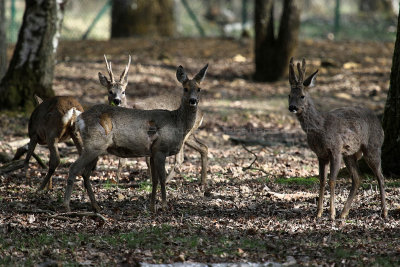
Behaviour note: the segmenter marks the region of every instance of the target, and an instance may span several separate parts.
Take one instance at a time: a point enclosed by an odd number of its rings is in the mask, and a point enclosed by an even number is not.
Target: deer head
[[[131,56],[129,56],[128,64],[126,66],[120,77],[119,81],[115,81],[114,75],[112,69],[111,62],[107,61],[106,54],[104,57],[108,73],[110,78],[109,79],[100,72],[98,74],[100,83],[107,88],[108,92],[108,100],[109,104],[119,106],[126,106],[126,99],[125,90],[128,83],[128,73],[131,61]]]
[[[199,101],[201,88],[200,87],[201,82],[204,80],[208,68],[208,64],[206,64],[194,77],[193,79],[189,79],[183,67],[179,66],[176,73],[177,80],[182,84],[184,90],[183,101],[187,103],[192,107],[197,107]]]
[[[314,86],[316,76],[319,70],[317,70],[304,80],[306,69],[306,62],[304,57],[301,64],[297,62],[297,66],[299,77],[296,76],[294,67],[293,58],[291,58],[289,65],[289,81],[291,89],[289,96],[289,111],[293,113],[297,113],[299,114],[306,110],[308,106],[308,102],[309,98],[308,88]]]

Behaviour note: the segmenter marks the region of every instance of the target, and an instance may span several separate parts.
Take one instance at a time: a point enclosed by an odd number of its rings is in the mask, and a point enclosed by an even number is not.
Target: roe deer
[[[151,211],[155,211],[155,201],[158,183],[161,183],[162,205],[165,209],[167,205],[166,198],[165,162],[166,157],[177,154],[181,148],[184,140],[195,124],[200,93],[200,83],[204,80],[208,67],[207,63],[193,79],[189,79],[183,67],[179,66],[176,73],[177,80],[182,84],[184,90],[181,99],[181,104],[179,108],[173,111],[163,110],[144,110],[132,109],[107,105],[96,105],[80,115],[77,120],[77,124],[83,143],[82,155],[71,165],[64,198],[64,206],[69,212],[71,194],[76,176],[81,174],[94,210],[99,212],[100,208],[96,202],[89,179],[92,168],[96,163],[100,155],[108,153],[121,157],[138,157],[149,156],[152,176],[152,190],[150,207]]]
[[[43,101],[39,96],[34,96],[39,104],[32,113],[29,121],[28,130],[30,141],[28,145],[27,154],[24,163],[25,172],[29,183],[30,183],[30,177],[28,170],[29,161],[37,144],[48,146],[50,152],[49,169],[43,181],[38,189],[39,191],[43,189],[47,186],[47,189],[52,189],[52,176],[60,163],[60,158],[57,146],[57,144],[70,138],[71,137],[80,155],[82,148],[82,143],[75,130],[75,121],[78,116],[83,110],[82,106],[74,97],[66,96],[56,96]]]
[[[109,104],[124,107],[128,107],[125,91],[128,83],[127,75],[132,57],[129,56],[128,64],[122,74],[121,74],[119,82],[115,80],[112,70],[111,62],[108,62],[106,56],[104,55],[106,66],[110,79],[107,79],[102,73],[98,73],[100,83],[108,90],[108,100]],[[203,118],[203,114],[200,109],[198,109],[194,126],[188,134],[183,143],[187,145],[191,148],[199,152],[201,156],[202,167],[201,174],[201,183],[203,186],[206,184],[208,164],[208,147],[194,136],[194,131],[198,129],[202,122]],[[170,110],[170,111],[178,109],[180,105],[180,98],[173,95],[161,95],[135,101],[131,108],[147,110],[160,109]],[[176,170],[183,162],[183,145],[181,151],[175,155],[173,165],[166,179],[167,183],[172,178]],[[120,159],[118,166],[117,177],[117,181],[119,180],[122,167],[122,159]],[[150,168],[150,165],[147,157],[146,162]]]
[[[128,73],[131,61],[131,56],[129,56],[128,64],[126,66],[120,77],[119,81],[116,81],[114,75],[112,71],[112,67],[111,62],[107,61],[106,55],[104,55],[107,71],[109,75],[110,79],[107,79],[100,71],[98,74],[99,80],[101,84],[108,90],[108,102],[110,105],[124,107],[128,108],[126,96],[125,92],[128,82]],[[118,184],[121,175],[122,167],[126,162],[124,158],[119,158],[118,163],[118,168],[116,174],[117,182]],[[149,162],[146,157],[146,162],[149,168],[150,166]]]
[[[375,175],[378,181],[380,191],[382,215],[385,219],[387,215],[385,200],[384,178],[381,171],[381,147],[383,142],[384,134],[381,124],[376,115],[371,111],[367,109],[359,107],[344,107],[335,109],[325,113],[318,112],[307,89],[313,86],[318,70],[305,79],[306,63],[304,58],[301,65],[297,63],[299,77],[296,76],[292,57],[289,66],[289,80],[291,88],[289,96],[289,111],[296,114],[302,128],[307,135],[307,141],[309,146],[318,157],[320,186],[317,213],[317,217],[321,217],[323,212],[323,205],[324,189],[327,177],[328,164],[330,164],[330,175],[329,179],[330,193],[330,217],[333,221],[336,215],[335,206],[335,187],[336,179],[340,168],[342,157],[351,175],[352,180],[352,184],[348,198],[340,215],[342,219],[347,217],[352,202],[356,194],[361,182],[357,162],[363,155],[367,163]]]

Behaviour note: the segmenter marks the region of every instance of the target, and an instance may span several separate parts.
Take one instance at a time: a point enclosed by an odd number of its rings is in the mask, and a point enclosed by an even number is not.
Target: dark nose
[[[114,99],[113,101],[115,105],[119,106],[121,104],[121,100],[119,99]]]
[[[189,99],[189,103],[192,107],[193,106],[197,105],[197,99],[193,98],[191,98]]]
[[[292,105],[289,106],[289,110],[290,112],[294,112],[298,111],[298,108],[296,106]]]

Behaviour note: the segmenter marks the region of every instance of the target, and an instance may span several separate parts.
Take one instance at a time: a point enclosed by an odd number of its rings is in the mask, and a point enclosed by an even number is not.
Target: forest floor
[[[200,155],[189,148],[185,148],[185,160],[179,172],[167,186],[168,209],[151,213],[148,208],[151,182],[143,159],[128,159],[119,185],[115,184],[115,173],[118,163],[117,157],[103,156],[91,178],[96,197],[102,207],[101,216],[83,216],[90,208],[90,203],[79,177],[72,196],[71,208],[82,216],[63,213],[62,200],[69,166],[78,157],[75,148],[69,143],[59,145],[62,161],[53,178],[54,189],[40,194],[35,191],[48,170],[41,168],[32,158],[29,171],[32,178],[32,185],[27,185],[23,170],[0,175],[0,265],[116,265],[147,263],[199,262],[204,263],[272,262],[285,265],[303,265],[388,266],[400,264],[400,182],[390,177],[386,180],[387,203],[390,217],[384,221],[380,216],[380,199],[376,180],[370,175],[365,177],[346,220],[329,221],[329,192],[325,192],[323,217],[316,220],[316,206],[319,185],[317,158],[307,146],[305,137],[295,116],[288,112],[287,96],[289,91],[288,79],[272,83],[259,83],[251,80],[254,71],[252,42],[223,39],[175,39],[171,40],[123,39],[110,41],[62,42],[59,49],[54,84],[56,95],[76,95],[85,107],[106,102],[107,91],[99,85],[97,72],[106,73],[103,53],[112,61],[114,73],[119,75],[127,62],[128,54],[132,55],[127,94],[130,101],[162,94],[181,94],[181,89],[175,77],[176,66],[183,65],[192,76],[206,63],[210,65],[207,76],[202,85],[203,91],[200,106],[205,114],[204,122],[195,135],[209,146],[209,170],[206,190],[199,187]],[[318,84],[310,92],[320,110],[351,105],[363,105],[382,115],[388,89],[394,43],[363,42],[338,42],[305,40],[300,43],[295,59],[307,58],[309,73],[319,68]],[[18,147],[27,142],[27,126],[29,115],[7,112],[0,115],[0,152],[12,155]],[[336,210],[341,210],[349,192],[351,178],[343,171],[336,187]],[[48,160],[48,150],[44,147],[37,147],[36,151],[44,160]]]

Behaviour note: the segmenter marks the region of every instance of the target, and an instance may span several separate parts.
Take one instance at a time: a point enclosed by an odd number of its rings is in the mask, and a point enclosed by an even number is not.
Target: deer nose
[[[121,100],[119,99],[114,99],[113,101],[115,105],[119,106],[121,104]]]
[[[295,105],[290,105],[289,107],[289,111],[295,113],[299,110],[298,109]]]
[[[193,98],[190,98],[189,100],[189,104],[192,106],[196,106],[198,102],[197,99]]]

